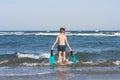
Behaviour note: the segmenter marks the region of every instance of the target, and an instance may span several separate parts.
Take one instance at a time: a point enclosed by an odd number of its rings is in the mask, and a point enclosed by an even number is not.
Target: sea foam
[[[26,54],[18,52],[16,55],[19,57],[17,58],[31,58],[36,59],[45,58],[49,58],[50,54],[49,53],[37,54]]]

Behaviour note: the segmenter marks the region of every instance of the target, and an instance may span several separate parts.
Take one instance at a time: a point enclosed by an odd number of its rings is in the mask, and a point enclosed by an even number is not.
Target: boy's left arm
[[[53,44],[51,48],[52,51],[54,47],[58,41],[58,35],[57,37]]]

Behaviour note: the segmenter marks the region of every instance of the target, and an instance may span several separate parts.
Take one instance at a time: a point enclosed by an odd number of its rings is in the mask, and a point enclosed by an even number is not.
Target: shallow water
[[[77,80],[119,80],[120,78],[120,71],[119,67],[108,67],[110,68],[106,67],[71,67],[61,66],[57,67],[53,66],[51,67],[0,67],[0,79],[3,80],[74,80],[72,79]]]

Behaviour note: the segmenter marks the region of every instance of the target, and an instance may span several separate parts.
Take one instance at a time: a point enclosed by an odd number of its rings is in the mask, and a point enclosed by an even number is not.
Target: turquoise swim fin
[[[49,62],[51,63],[49,64],[55,64],[55,58],[53,52],[53,50],[51,50]]]
[[[70,62],[71,60],[74,64],[75,63],[77,62],[77,60],[75,56],[71,50],[70,54],[71,52],[70,57]]]

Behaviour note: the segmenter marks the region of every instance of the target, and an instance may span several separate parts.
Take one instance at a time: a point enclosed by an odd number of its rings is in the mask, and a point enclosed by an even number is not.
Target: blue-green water
[[[58,31],[48,31],[50,32],[42,31],[1,31],[0,34],[0,59],[1,63],[0,65],[7,65],[7,63],[12,64],[12,65],[17,63],[18,65],[25,62],[33,63],[34,62],[48,62],[50,50],[50,48],[56,37],[59,33]],[[70,45],[72,47],[73,51],[76,56],[78,60],[78,62],[89,61],[87,62],[92,61],[97,63],[97,61],[100,62],[100,61],[104,62],[106,61],[111,63],[112,64],[113,62],[117,64],[120,64],[119,62],[120,58],[120,31],[69,31],[65,33],[67,34],[66,35]],[[54,52],[57,53],[57,44],[54,49]],[[69,51],[67,48],[67,56],[69,59]],[[6,62],[6,64],[3,63]]]
[[[45,73],[46,74],[51,74],[55,72],[56,71],[60,71],[59,68],[59,66],[55,66],[51,67],[49,64],[50,48],[56,38],[56,37],[59,33],[59,31],[0,31],[0,78],[5,78],[5,79],[2,80],[6,80],[6,78],[4,77],[17,76],[38,76]],[[84,72],[88,73],[89,72],[115,72],[120,73],[120,67],[119,69],[120,63],[120,31],[67,31],[66,34],[67,38],[72,49],[77,59],[77,63],[76,64],[66,65],[62,66],[64,67],[63,69],[60,65],[61,70],[63,70],[62,73],[66,72],[70,72],[71,75],[72,73],[71,72],[77,72],[79,73]],[[66,53],[67,51],[67,57],[69,60],[70,54],[70,53],[67,47]],[[57,57],[57,43],[54,49],[54,53],[56,54]]]

